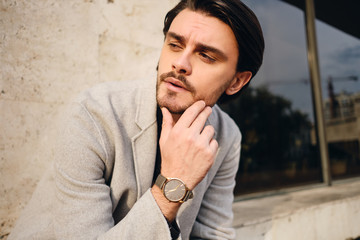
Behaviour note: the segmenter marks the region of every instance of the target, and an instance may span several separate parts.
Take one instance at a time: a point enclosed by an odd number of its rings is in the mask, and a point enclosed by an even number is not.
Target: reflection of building
[[[326,125],[327,141],[329,142],[352,141],[356,141],[360,142],[360,93],[354,94],[350,94],[343,92],[340,94],[336,95],[334,99],[327,99],[324,104],[325,120]],[[334,103],[331,102],[334,101]]]
[[[347,172],[351,171],[351,166],[356,165],[356,163],[360,158],[360,93],[354,94],[350,94],[343,92],[325,101],[325,120],[327,139],[329,146],[330,159],[332,160],[333,169],[339,174],[344,174],[347,170]],[[339,167],[335,170],[334,164],[340,164],[341,161],[344,167],[347,165],[349,169],[343,168],[343,171],[339,171]]]
[[[360,92],[355,94],[351,94],[344,92],[336,95],[330,94],[328,99],[324,103],[324,111],[326,135],[329,148],[330,159],[332,163],[332,170],[334,175],[341,175],[347,172],[351,174],[352,166],[357,165],[356,162],[360,161]],[[316,144],[314,128],[312,131],[312,143]]]
[[[341,141],[356,140],[360,142],[360,92],[355,94],[351,94],[343,92],[331,98],[327,99],[324,103],[324,112],[326,128],[327,138],[327,142],[334,142]],[[312,141],[313,143],[316,141]]]

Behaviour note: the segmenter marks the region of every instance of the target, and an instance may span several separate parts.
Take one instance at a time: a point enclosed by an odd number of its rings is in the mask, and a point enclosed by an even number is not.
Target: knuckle
[[[213,126],[209,125],[205,127],[207,128],[206,129],[209,134],[214,134],[215,132],[215,130]]]
[[[212,159],[214,156],[214,155],[213,151],[209,148],[208,147],[205,151],[205,154],[208,159]]]
[[[185,141],[189,144],[197,146],[197,144],[194,137],[191,135],[187,135],[185,139]]]
[[[195,143],[196,150],[197,148],[198,150],[199,151],[207,153],[206,152],[206,147],[204,143],[203,145],[203,143],[198,141],[198,142]]]

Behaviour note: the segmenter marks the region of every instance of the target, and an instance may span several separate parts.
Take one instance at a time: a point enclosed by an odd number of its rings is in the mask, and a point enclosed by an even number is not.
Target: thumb
[[[173,128],[174,123],[173,118],[171,114],[167,108],[163,107],[161,109],[163,118],[162,123],[162,128],[160,138],[160,140],[166,140],[168,137],[172,128]]]

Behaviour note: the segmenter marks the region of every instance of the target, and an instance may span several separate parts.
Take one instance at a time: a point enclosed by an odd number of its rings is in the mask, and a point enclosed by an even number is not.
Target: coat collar
[[[136,135],[132,137],[132,144],[136,178],[137,184],[137,196],[138,200],[151,186],[154,172],[155,161],[156,159],[157,137],[156,110],[157,105],[156,100],[156,81],[149,81],[144,83],[137,95],[135,106],[136,108],[135,124],[139,127],[139,131]]]
[[[157,105],[156,98],[156,81],[147,81],[138,93],[139,93],[136,100],[136,107],[137,107],[136,111],[135,122],[141,130],[144,130],[153,124],[156,123],[156,109]]]

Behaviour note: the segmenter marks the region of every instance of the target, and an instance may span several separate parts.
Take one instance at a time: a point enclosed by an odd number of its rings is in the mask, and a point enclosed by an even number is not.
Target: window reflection
[[[283,2],[271,0],[254,1],[246,0],[245,2],[257,15],[262,25],[266,44],[263,66],[257,76],[252,80],[251,87],[245,90],[237,101],[222,105],[223,109],[236,121],[243,135],[240,165],[237,175],[236,195],[261,191],[272,190],[312,183],[318,183],[322,181],[320,161],[318,148],[312,137],[314,121],[309,77],[304,20],[304,15],[302,11]]]
[[[360,175],[360,87],[359,79],[360,73],[360,40],[341,31],[319,21],[317,21],[317,30],[320,67],[321,75],[324,79],[323,84],[323,97],[325,122],[329,153],[331,174],[333,179],[338,179],[357,176]]]
[[[298,110],[293,109],[291,101],[281,96],[276,95],[272,93],[266,88],[257,87],[259,88],[250,88],[243,92],[242,96],[238,101],[229,103],[221,107],[237,122],[243,134],[241,158],[239,170],[237,176],[237,183],[235,191],[236,195],[240,194],[274,189],[292,186],[312,182],[320,182],[321,176],[317,147],[312,144],[310,133],[312,129],[312,123],[307,115]]]
[[[304,20],[304,13],[300,10],[281,1],[271,0],[254,1],[243,0],[257,15],[262,25],[266,44],[264,62],[260,71],[253,80],[251,87],[244,91],[237,101],[222,105],[223,109],[235,120],[243,134],[241,162],[237,176],[236,195],[261,191],[280,189],[287,187],[322,182],[322,173],[318,147],[315,136],[314,119],[309,78]],[[316,25],[321,76],[322,80],[325,126],[328,144],[331,174],[333,179],[360,176],[360,84],[358,79],[360,75],[360,42],[358,38],[346,34],[324,23],[317,21]]]

